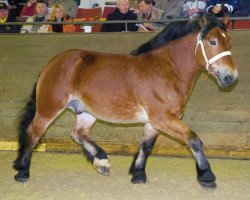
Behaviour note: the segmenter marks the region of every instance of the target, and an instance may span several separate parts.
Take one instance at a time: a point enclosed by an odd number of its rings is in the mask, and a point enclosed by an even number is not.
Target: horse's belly
[[[144,108],[140,107],[142,106],[133,107],[127,108],[129,107],[119,107],[115,109],[108,109],[107,107],[97,108],[98,109],[91,107],[93,108],[86,106],[86,111],[88,112],[97,118],[101,120],[113,123],[147,123],[148,121],[148,116]]]

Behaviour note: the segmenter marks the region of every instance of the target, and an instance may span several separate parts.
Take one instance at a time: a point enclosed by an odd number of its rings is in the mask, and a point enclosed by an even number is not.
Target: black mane
[[[218,20],[216,16],[209,14],[204,14],[198,18],[187,21],[175,21],[169,24],[159,33],[154,37],[147,42],[143,44],[136,49],[130,52],[130,55],[137,56],[153,50],[161,46],[162,45],[174,40],[177,39],[181,38],[191,33],[200,31],[202,29],[201,34],[201,38],[204,39],[208,32],[215,27],[218,27],[226,31],[226,29],[225,24],[224,24],[219,20]],[[205,17],[208,23],[203,29],[200,25],[198,21],[202,19],[202,17]]]

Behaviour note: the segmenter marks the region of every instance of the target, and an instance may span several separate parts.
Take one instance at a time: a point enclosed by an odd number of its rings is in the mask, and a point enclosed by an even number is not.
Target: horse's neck
[[[187,87],[186,90],[188,94],[190,89],[191,90],[199,73],[201,69],[201,67],[196,60],[195,53],[195,49],[197,41],[197,37],[198,33],[194,33],[186,36],[182,38],[176,40],[166,45],[164,45],[160,48],[153,52],[154,56],[157,60],[157,57],[166,61],[161,61],[163,69],[164,68],[170,68],[173,72],[173,77],[174,75],[179,78],[178,79],[179,81],[184,83],[182,87]]]

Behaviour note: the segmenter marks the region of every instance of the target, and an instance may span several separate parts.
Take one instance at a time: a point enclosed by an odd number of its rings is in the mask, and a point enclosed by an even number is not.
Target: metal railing
[[[128,24],[131,23],[139,24],[148,23],[159,23],[165,25],[175,21],[188,21],[189,19],[182,18],[178,18],[178,19],[157,20],[120,20],[104,21],[100,20],[88,21],[75,21],[55,22],[9,22],[1,23],[0,25],[43,25],[65,25],[69,24],[76,25],[82,25],[84,26],[98,24],[115,24],[117,23],[122,24],[120,23],[125,24],[125,31],[128,31]],[[234,22],[237,21],[250,21],[250,17],[229,17],[230,21]]]

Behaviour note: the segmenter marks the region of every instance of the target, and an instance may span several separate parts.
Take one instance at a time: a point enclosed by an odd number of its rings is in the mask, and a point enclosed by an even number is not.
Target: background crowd
[[[77,18],[78,10],[82,8],[96,8],[101,7],[103,11],[105,7],[113,7],[113,11],[105,17],[107,21],[118,20],[150,20],[159,19],[163,20],[168,19],[193,18],[196,17],[202,13],[208,12],[220,17],[227,15],[235,17],[245,17],[250,16],[250,0],[0,0],[0,33],[36,33],[59,32],[65,32],[66,28],[66,25],[57,24],[49,25],[24,25],[21,27],[18,25],[7,25],[4,23],[9,22],[60,22],[72,20]],[[158,31],[162,29],[165,24],[157,23],[128,23],[127,28],[124,23],[106,23],[101,26],[100,31],[105,32],[138,31]]]

